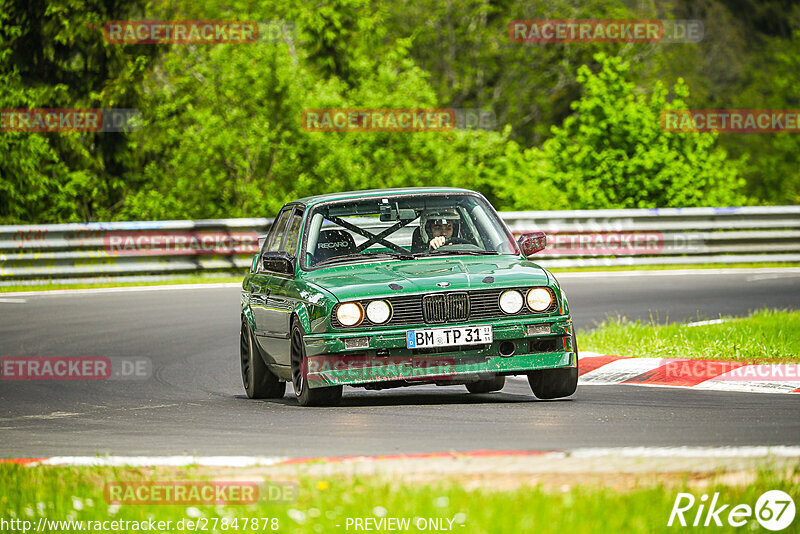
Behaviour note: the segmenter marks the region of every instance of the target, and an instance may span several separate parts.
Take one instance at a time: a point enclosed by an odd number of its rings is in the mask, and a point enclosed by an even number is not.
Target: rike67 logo
[[[667,526],[683,526],[704,527],[713,526],[720,527],[726,524],[733,527],[741,527],[747,525],[754,519],[764,528],[771,531],[779,531],[785,529],[793,523],[796,511],[794,502],[791,496],[781,490],[770,490],[760,495],[753,508],[748,504],[738,504],[722,503],[719,498],[720,494],[715,492],[710,501],[708,495],[704,494],[697,500],[694,495],[687,493],[679,493],[676,498],[668,521]],[[749,526],[755,529],[755,523]]]

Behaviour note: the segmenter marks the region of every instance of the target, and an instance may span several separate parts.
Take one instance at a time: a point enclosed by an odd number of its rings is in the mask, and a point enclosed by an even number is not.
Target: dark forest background
[[[600,0],[456,0],[288,2],[281,0],[0,0],[0,108],[136,108],[142,111],[138,128],[127,133],[0,133],[0,224],[92,221],[271,216],[288,200],[327,191],[420,185],[451,185],[480,190],[501,210],[800,204],[800,134],[664,133],[657,120],[664,109],[800,109],[800,6],[793,0],[676,0],[671,2]],[[510,20],[535,18],[700,19],[706,34],[700,43],[606,44],[519,44],[510,42],[507,28]],[[493,111],[498,121],[494,130],[411,133],[309,133],[299,127],[302,109],[331,107],[478,108]],[[292,30],[272,42],[214,45],[117,45],[105,43],[101,29],[106,21],[124,19],[284,21]]]

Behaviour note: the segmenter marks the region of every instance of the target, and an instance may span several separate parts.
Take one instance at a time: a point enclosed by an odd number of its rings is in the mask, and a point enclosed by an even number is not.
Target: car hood
[[[495,256],[469,256],[381,262],[332,267],[306,273],[307,280],[329,291],[341,301],[383,296],[393,296],[440,291],[468,290],[543,285],[548,285],[548,277],[545,271],[535,263],[510,255]]]

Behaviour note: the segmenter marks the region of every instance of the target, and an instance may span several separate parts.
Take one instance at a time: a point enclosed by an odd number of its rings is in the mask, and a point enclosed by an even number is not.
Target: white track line
[[[45,459],[40,463],[44,465],[102,466],[179,466],[186,466],[193,465],[215,467],[243,467],[270,466],[286,461],[288,457],[277,456],[267,457],[239,456],[170,456],[166,457],[150,456],[117,456],[97,457],[62,456]]]
[[[122,292],[159,291],[208,289],[229,288],[241,287],[241,283],[233,282],[231,283],[209,283],[164,285],[98,288],[76,289],[50,290],[19,292],[0,293],[0,297],[13,296],[22,296],[27,297],[44,296],[78,295],[111,293]]]
[[[613,457],[636,458],[748,458],[777,457],[800,458],[800,446],[745,446],[741,447],[653,447],[583,448],[561,451],[548,451],[536,457],[571,458],[596,458]],[[153,466],[181,467],[192,465],[214,467],[258,467],[279,465],[292,458],[280,456],[265,457],[245,456],[111,456],[104,457],[63,456],[44,459],[40,462],[34,462],[27,465],[111,466],[115,467],[126,466],[140,467]],[[394,457],[389,459],[378,456],[363,456],[341,459],[348,462],[374,462],[406,460],[416,460],[412,454],[408,459]],[[463,455],[466,459],[471,457],[470,451],[463,451]],[[520,450],[519,455],[526,455],[531,452]],[[336,457],[320,457],[320,459],[336,459]],[[441,455],[451,457],[452,451]],[[309,458],[308,463],[314,463],[315,458]]]
[[[794,446],[746,446],[742,447],[634,447],[612,448],[594,448],[576,449],[567,453],[569,456],[584,458],[618,456],[623,457],[646,458],[706,458],[763,457],[771,456],[788,457],[800,457],[800,447]]]
[[[777,275],[785,275],[800,274],[800,268],[733,268],[729,269],[681,269],[644,271],[640,270],[626,271],[609,271],[571,272],[555,273],[558,278],[587,278],[610,277],[642,277],[665,276],[707,275],[734,275],[745,274],[754,275],[753,279],[757,281],[759,276],[768,275],[773,279]],[[50,290],[0,293],[0,297],[13,297],[96,294],[119,292],[156,291],[227,288],[241,287],[241,283],[233,282],[232,283],[184,284],[99,288]]]

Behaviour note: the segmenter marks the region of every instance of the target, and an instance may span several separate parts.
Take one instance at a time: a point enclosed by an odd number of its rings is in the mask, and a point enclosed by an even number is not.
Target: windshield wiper
[[[481,250],[435,250],[427,252],[415,254],[415,257],[441,256],[460,255],[499,255],[499,252],[495,251]]]
[[[390,256],[398,259],[405,260],[411,260],[415,259],[415,255],[408,253],[389,252],[387,253],[379,253],[382,254],[388,255]]]
[[[395,258],[403,260],[411,260],[416,258],[413,255],[394,252],[376,252],[372,253],[362,253],[348,254],[340,256],[336,256],[323,260],[311,266],[314,267],[326,264],[334,264],[357,260],[371,259],[375,258],[384,257]]]

